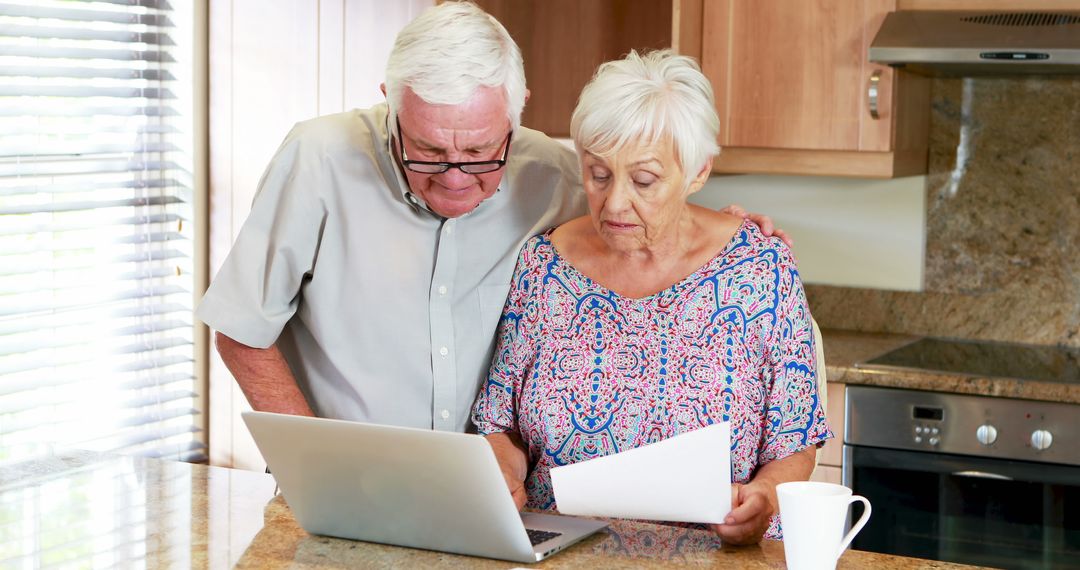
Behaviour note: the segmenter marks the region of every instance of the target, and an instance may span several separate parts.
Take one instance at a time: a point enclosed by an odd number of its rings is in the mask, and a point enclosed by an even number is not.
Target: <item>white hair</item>
[[[571,135],[580,156],[584,151],[606,158],[629,144],[649,145],[671,139],[678,160],[689,184],[708,160],[720,152],[717,140],[720,122],[715,107],[712,87],[693,58],[674,54],[669,50],[658,50],[641,55],[632,50],[624,59],[603,63],[582,91],[571,119]]]
[[[390,112],[393,118],[400,111],[404,89],[409,88],[424,101],[431,104],[454,105],[466,102],[479,86],[504,87],[509,119],[513,128],[518,127],[525,102],[526,86],[521,52],[505,28],[494,18],[470,2],[446,2],[427,9],[404,27],[398,35],[388,60],[385,81]]]

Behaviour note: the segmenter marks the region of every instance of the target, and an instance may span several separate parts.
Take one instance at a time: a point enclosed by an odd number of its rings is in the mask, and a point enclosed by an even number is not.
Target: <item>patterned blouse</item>
[[[780,239],[763,237],[756,225],[745,221],[722,251],[697,271],[661,292],[639,299],[625,298],[595,283],[561,257],[545,234],[534,237],[521,249],[511,288],[498,331],[496,351],[489,376],[474,407],[473,420],[481,434],[518,431],[528,451],[530,470],[526,483],[529,508],[555,509],[549,471],[552,467],[579,462],[652,443],[717,422],[731,421],[732,481],[749,482],[757,467],[832,438],[818,399],[811,319],[795,260]],[[778,517],[774,517],[766,538],[779,537]]]

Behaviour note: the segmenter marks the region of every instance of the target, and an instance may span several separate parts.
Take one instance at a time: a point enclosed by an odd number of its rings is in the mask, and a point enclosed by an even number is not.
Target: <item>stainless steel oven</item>
[[[938,560],[1006,568],[1080,568],[1080,445],[1075,428],[1080,420],[1080,405],[858,386],[847,387],[843,483],[870,500],[874,514],[851,546],[857,549]]]

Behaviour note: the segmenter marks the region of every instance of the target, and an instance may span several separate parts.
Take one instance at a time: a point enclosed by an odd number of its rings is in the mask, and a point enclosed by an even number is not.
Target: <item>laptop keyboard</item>
[[[537,545],[553,538],[560,536],[563,533],[546,531],[526,528],[526,530],[532,545]]]

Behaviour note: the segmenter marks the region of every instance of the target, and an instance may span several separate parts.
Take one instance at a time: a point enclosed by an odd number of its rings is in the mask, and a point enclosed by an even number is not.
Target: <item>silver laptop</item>
[[[557,515],[518,512],[488,442],[482,436],[259,412],[243,412],[244,419],[297,521],[308,533],[522,562],[538,562],[608,525],[604,522]]]

